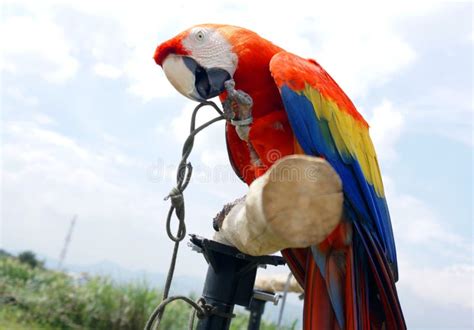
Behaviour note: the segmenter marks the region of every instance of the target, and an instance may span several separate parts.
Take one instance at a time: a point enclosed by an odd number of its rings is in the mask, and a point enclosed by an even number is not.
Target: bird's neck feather
[[[270,72],[269,65],[271,58],[282,49],[262,38],[253,36],[245,36],[234,43],[234,50],[238,57],[238,65],[234,77],[236,84],[236,89],[242,90],[251,96],[254,104],[252,113],[255,118],[263,116],[273,111],[282,110],[283,106],[281,100],[278,89]]]

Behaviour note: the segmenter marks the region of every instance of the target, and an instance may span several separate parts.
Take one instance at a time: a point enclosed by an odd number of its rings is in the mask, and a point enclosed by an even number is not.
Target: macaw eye
[[[205,38],[204,32],[200,30],[201,31],[197,31],[195,35],[195,38],[199,41],[203,41]]]

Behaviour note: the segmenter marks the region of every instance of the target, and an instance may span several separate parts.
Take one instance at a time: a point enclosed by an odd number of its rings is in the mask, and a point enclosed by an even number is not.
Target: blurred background
[[[473,2],[361,2],[341,3],[309,1],[152,1],[5,1],[1,4],[1,200],[0,245],[5,254],[17,255],[29,249],[47,269],[57,269],[63,254],[61,269],[75,276],[82,273],[107,276],[87,282],[93,293],[113,282],[119,297],[130,297],[129,285],[143,289],[141,313],[159,300],[152,294],[163,285],[173,247],[163,227],[169,203],[162,201],[174,184],[174,173],[195,104],[185,99],[172,88],[152,58],[155,46],[194,24],[209,22],[245,26],[291,52],[318,60],[341,86],[369,122],[382,171],[396,239],[400,269],[399,294],[409,328],[473,328],[473,297],[472,156],[473,144],[472,62],[473,54]],[[222,121],[199,135],[190,159],[196,171],[185,196],[188,232],[211,237],[212,219],[224,204],[246,193],[246,187],[235,176],[228,162]],[[207,266],[203,258],[183,244],[179,254],[173,293],[200,293]],[[60,274],[39,275],[30,267],[3,260],[0,287],[4,295],[20,284],[6,281],[8,272],[30,278],[60,276],[60,284],[69,282]],[[285,313],[285,324],[291,326],[300,316],[298,298],[292,297]],[[67,313],[48,323],[72,327],[81,317],[66,322]],[[23,286],[22,297],[32,304],[43,296],[28,298],[34,287]],[[0,315],[13,325],[23,314],[12,317],[13,309]],[[277,309],[268,307],[265,318],[274,323]],[[201,112],[202,122],[214,116],[211,109]],[[80,303],[86,305],[99,301],[97,297]],[[75,217],[70,239],[65,238]],[[265,272],[286,272],[282,269],[269,269]]]

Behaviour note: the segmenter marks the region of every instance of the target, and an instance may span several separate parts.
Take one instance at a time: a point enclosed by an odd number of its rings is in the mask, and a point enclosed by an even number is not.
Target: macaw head
[[[207,24],[195,26],[179,34],[173,38],[159,45],[156,50],[154,56],[156,63],[162,67],[168,79],[171,83],[180,93],[189,98],[196,101],[201,101],[220,95],[224,90],[224,82],[232,78],[237,68],[238,56],[233,52],[233,47],[228,38],[228,34],[229,26]]]

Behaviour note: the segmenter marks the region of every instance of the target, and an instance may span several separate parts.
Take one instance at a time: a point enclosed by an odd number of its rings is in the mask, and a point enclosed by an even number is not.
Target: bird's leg
[[[253,101],[250,95],[241,90],[235,90],[235,81],[231,79],[225,82],[224,86],[227,92],[227,97],[223,103],[224,111],[225,116],[226,114],[226,119],[236,121],[246,121],[249,125],[251,122]]]
[[[253,101],[250,95],[241,90],[235,90],[235,81],[231,79],[225,82],[224,85],[227,92],[227,98],[223,101],[224,115],[226,118],[235,128],[237,133],[241,140],[247,142],[252,163],[257,166],[262,166],[263,164],[249,140],[250,125],[253,123],[252,111]]]
[[[227,92],[227,97],[223,103],[224,112],[228,120],[230,120],[231,124],[235,126],[238,134],[241,139],[248,142],[248,136],[251,122],[253,121],[252,114],[253,99],[248,94],[241,90],[235,90],[235,83],[233,80],[229,80],[224,83],[224,85]]]

